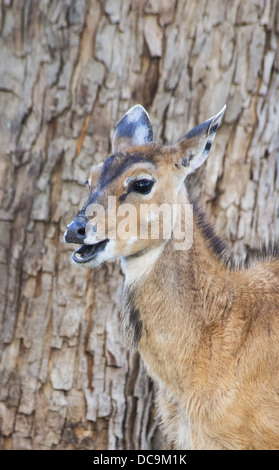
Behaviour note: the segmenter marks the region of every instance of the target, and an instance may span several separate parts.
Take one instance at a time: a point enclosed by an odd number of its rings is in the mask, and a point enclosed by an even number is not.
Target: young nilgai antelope
[[[161,146],[153,143],[153,133],[148,114],[140,105],[135,105],[117,124],[113,138],[113,154],[102,164],[91,168],[89,178],[90,194],[87,203],[66,230],[64,241],[83,245],[73,253],[73,261],[80,266],[95,267],[106,261],[120,257],[125,279],[123,298],[123,330],[128,346],[138,350],[150,374],[157,386],[157,406],[163,429],[171,445],[178,449],[279,449],[279,251],[265,249],[251,261],[237,267],[228,263],[224,254],[224,245],[214,232],[187,188],[187,176],[200,167],[207,157],[225,108],[217,115],[196,127],[174,145]],[[169,236],[164,236],[164,218],[158,208],[175,207],[168,219]],[[157,223],[157,236],[152,235],[152,228]],[[126,211],[133,207],[132,216],[126,217]],[[125,221],[127,229],[117,230]],[[101,217],[97,217],[98,208],[102,208]],[[189,211],[189,207],[193,207],[193,217]]]

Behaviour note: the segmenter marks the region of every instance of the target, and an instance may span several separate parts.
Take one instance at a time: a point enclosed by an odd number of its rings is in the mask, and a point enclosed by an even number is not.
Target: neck
[[[206,237],[206,233],[201,229],[201,221],[198,215],[194,217],[193,230],[193,243],[191,248],[187,250],[175,250],[175,240],[171,239],[163,245],[139,257],[128,260],[122,262],[125,278],[123,319],[125,339],[130,348],[139,350],[152,376],[163,383],[170,391],[174,386],[178,392],[180,382],[181,387],[185,387],[185,377],[193,370],[192,365],[197,358],[197,352],[203,342],[203,352],[205,347],[211,348],[210,344],[204,346],[204,331],[209,331],[212,325],[221,320],[230,304],[229,283],[225,265],[219,261]],[[180,372],[183,363],[183,376]],[[208,352],[210,358],[213,352]]]
[[[151,273],[155,264],[160,256],[162,255],[164,248],[163,244],[153,249],[145,250],[140,256],[134,255],[127,257],[121,259],[121,267],[123,272],[125,276],[125,286],[133,286],[135,287],[142,283]]]

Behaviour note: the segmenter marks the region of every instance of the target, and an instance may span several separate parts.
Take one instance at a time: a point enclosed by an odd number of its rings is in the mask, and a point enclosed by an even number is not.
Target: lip
[[[77,263],[86,263],[96,257],[96,255],[100,253],[105,247],[109,240],[105,239],[98,243],[92,245],[88,245],[84,244],[77,250],[72,254],[72,259]]]

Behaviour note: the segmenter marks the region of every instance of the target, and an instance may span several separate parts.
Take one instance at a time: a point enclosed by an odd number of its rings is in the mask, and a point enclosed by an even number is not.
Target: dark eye
[[[142,194],[148,194],[151,190],[154,183],[154,181],[147,179],[142,179],[135,181],[132,186],[132,189],[136,192],[138,192]]]

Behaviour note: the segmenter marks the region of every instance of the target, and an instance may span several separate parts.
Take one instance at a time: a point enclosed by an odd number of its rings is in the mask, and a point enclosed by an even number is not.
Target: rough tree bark
[[[71,249],[63,243],[63,230],[86,198],[86,172],[92,163],[101,161],[110,153],[110,137],[113,126],[131,105],[139,102],[147,108],[153,121],[156,141],[170,142],[180,138],[193,126],[217,112],[227,103],[225,120],[206,164],[191,181],[216,225],[217,231],[229,241],[235,252],[240,253],[256,237],[263,238],[267,231],[278,236],[278,182],[279,58],[278,53],[279,9],[277,0],[178,0],[79,0],[3,0],[0,5],[0,156],[0,223],[1,237],[0,288],[1,292],[0,315],[1,337],[0,402],[1,448],[6,449],[143,449],[164,446],[153,417],[152,386],[137,355],[131,357],[121,345],[118,320],[120,294],[123,280],[118,262],[92,271],[75,269],[70,262]]]

